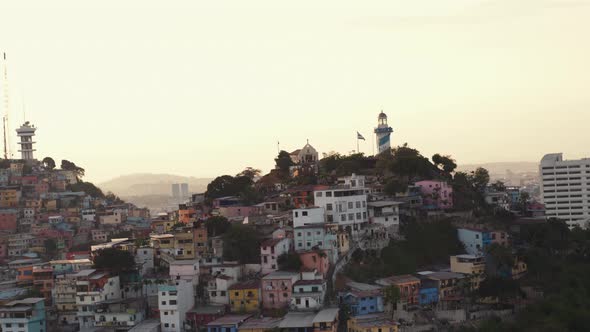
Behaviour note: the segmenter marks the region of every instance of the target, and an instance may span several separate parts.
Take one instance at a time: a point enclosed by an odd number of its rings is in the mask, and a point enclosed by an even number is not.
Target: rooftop
[[[419,283],[420,281],[417,277],[410,275],[399,275],[395,276],[391,276],[386,278],[379,279],[375,282],[378,284],[386,285],[388,286],[394,284],[415,283]]]
[[[313,280],[300,280],[295,283],[294,286],[315,285],[321,285],[325,283],[326,283],[326,281],[322,279],[315,279]]]
[[[240,330],[244,329],[261,330],[271,330],[278,327],[281,322],[283,318],[265,317],[261,318],[255,318],[247,320],[242,326],[241,324]]]
[[[288,312],[283,318],[278,327],[282,329],[288,328],[311,327],[313,327],[313,324],[316,314],[312,312]]]
[[[439,272],[433,272],[429,274],[426,275],[428,278],[436,280],[460,279],[464,278],[464,275],[460,273],[443,271]]]
[[[215,314],[219,313],[224,314],[225,310],[224,306],[220,305],[221,306],[210,305],[208,306],[196,306],[192,308],[192,309],[188,311],[189,313],[204,314]]]
[[[240,282],[233,285],[228,288],[228,290],[235,290],[254,289],[259,289],[260,287],[260,281],[258,280],[247,280],[249,281]]]
[[[339,309],[340,308],[326,308],[317,313],[313,320],[313,323],[331,322],[335,321],[338,315]]]

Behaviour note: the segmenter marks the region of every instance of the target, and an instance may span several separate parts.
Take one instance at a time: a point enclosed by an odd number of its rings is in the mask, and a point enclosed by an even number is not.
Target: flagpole
[[[360,153],[359,148],[359,141],[358,132],[357,134],[357,154]]]

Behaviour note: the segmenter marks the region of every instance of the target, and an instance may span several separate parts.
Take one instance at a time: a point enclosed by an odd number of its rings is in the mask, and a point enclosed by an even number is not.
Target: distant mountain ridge
[[[470,171],[474,170],[479,167],[482,167],[488,170],[490,174],[506,174],[506,171],[509,170],[514,173],[534,173],[538,172],[539,162],[489,162],[491,163],[486,163],[468,164],[458,165],[457,170],[460,171]]]
[[[151,196],[156,195],[171,196],[171,185],[174,183],[188,183],[189,187],[189,192],[193,193],[204,192],[207,186],[213,179],[209,178],[201,178],[182,176],[170,174],[136,173],[138,174],[132,174],[120,176],[110,180],[97,184],[104,192],[110,191],[121,197],[134,196]]]

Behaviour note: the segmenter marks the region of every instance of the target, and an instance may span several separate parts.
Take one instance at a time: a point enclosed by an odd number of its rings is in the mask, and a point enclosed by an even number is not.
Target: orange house
[[[17,282],[22,282],[31,281],[31,283],[34,279],[33,274],[33,268],[34,268],[31,264],[30,266],[26,266],[17,268]]]
[[[330,265],[328,256],[325,252],[318,250],[310,250],[310,251],[299,252],[299,257],[302,264],[302,270],[315,270],[319,273],[325,278],[328,273]]]
[[[420,281],[417,277],[410,275],[397,275],[377,280],[376,284],[386,287],[394,285],[398,287],[400,291],[401,300],[410,304],[419,304]]]

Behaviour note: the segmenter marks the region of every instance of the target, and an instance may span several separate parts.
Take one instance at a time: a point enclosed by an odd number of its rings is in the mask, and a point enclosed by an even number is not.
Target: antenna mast
[[[3,132],[4,154],[4,159],[8,159],[10,156],[10,148],[8,139],[9,123],[9,106],[10,108],[9,99],[8,83],[7,66],[6,54],[4,51],[3,56],[3,81],[4,106],[5,110],[4,111],[4,115],[2,119],[3,125]]]

